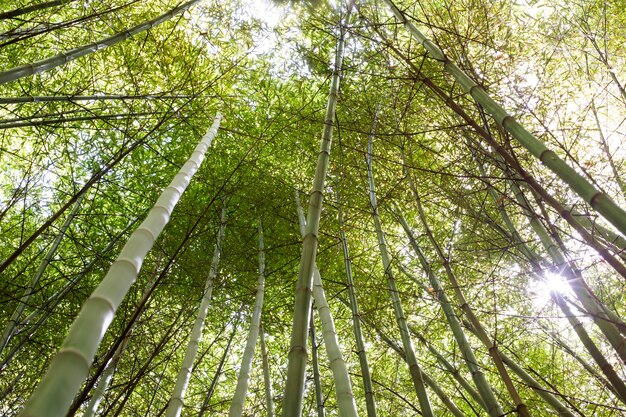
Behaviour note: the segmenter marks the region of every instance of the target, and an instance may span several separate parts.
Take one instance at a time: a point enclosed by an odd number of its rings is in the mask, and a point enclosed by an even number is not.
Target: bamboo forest
[[[547,416],[626,416],[626,1],[611,0],[0,0],[0,415],[28,417],[228,417]]]

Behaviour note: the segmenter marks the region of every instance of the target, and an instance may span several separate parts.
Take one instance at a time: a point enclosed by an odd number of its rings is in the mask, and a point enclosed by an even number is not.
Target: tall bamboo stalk
[[[354,282],[352,274],[352,264],[346,237],[341,198],[340,187],[335,190],[336,196],[340,238],[346,272],[347,289],[350,302],[350,307],[352,314],[353,327],[359,360],[364,389],[367,412],[368,417],[377,417],[376,404],[371,376],[366,352],[364,339],[361,328],[360,315]]]
[[[495,417],[504,415],[503,411],[475,356],[472,348],[453,309],[452,305],[439,281],[435,275],[430,264],[418,244],[406,220],[401,212],[397,211],[396,214],[405,232],[414,251],[417,255],[421,265],[429,280],[439,302],[442,307],[449,325],[460,349],[466,364],[479,393],[483,404],[487,405],[487,410],[490,415]]]
[[[483,88],[474,81],[443,53],[444,52],[422,33],[391,0],[384,0],[388,5],[397,19],[402,22],[410,33],[443,68],[447,72],[452,75],[461,86],[473,98],[507,131],[527,150],[567,184],[587,203],[604,217],[619,230],[622,234],[626,235],[626,212],[605,194],[598,190],[585,178],[579,174],[554,152],[529,132],[488,95]]]
[[[316,336],[314,315],[312,310],[310,317],[309,334],[311,341],[312,365],[313,377],[316,402],[316,411],[318,417],[325,417],[324,397],[322,392],[321,379],[319,370],[318,351],[318,344]],[[311,309],[313,310],[313,305],[311,305]]]
[[[221,118],[218,113],[212,126],[196,148],[192,155],[159,198],[142,223],[133,233],[101,283],[84,304],[78,316],[75,320],[62,346],[20,415],[24,417],[63,417],[67,411],[74,396],[87,376],[97,349],[120,304],[136,278],[144,258],[167,223],[176,204],[203,160],[206,152],[217,132]]]
[[[200,343],[208,309],[211,301],[215,278],[217,275],[222,248],[226,225],[226,216],[227,214],[225,202],[221,211],[220,224],[210,268],[203,292],[203,295],[200,303],[182,364],[178,373],[175,385],[168,404],[166,412],[166,417],[178,417],[181,413],[184,402],[184,398]]]
[[[421,409],[422,414],[427,417],[434,417],[422,375],[422,372],[417,360],[411,339],[396,285],[386,244],[379,216],[378,211],[372,165],[372,147],[378,112],[377,110],[368,142],[367,167],[369,186],[370,204],[377,234],[378,244],[381,256],[388,288],[392,302],[397,323],[400,331],[407,362],[412,380],[417,394]]]
[[[273,405],[272,390],[271,383],[270,368],[268,358],[268,354],[266,346],[264,329],[261,323],[260,332],[260,344],[262,356],[262,360],[264,380],[265,393],[266,405],[266,409],[267,417],[274,417]]]
[[[34,275],[29,286],[25,290],[17,306],[6,327],[0,340],[0,356],[14,334],[20,319],[30,300],[37,286],[47,267],[51,262],[57,251],[63,238],[81,206],[83,200],[86,194],[81,194],[59,231],[51,246],[45,256]]]
[[[338,407],[340,416],[358,416],[358,414],[346,363],[341,352],[336,332],[332,315],[324,293],[321,277],[319,270],[315,265],[313,273],[313,295],[322,326],[322,334],[335,384],[335,389]],[[298,191],[295,192],[296,205],[300,228],[300,232],[303,238],[306,231],[306,222]]]
[[[116,44],[147,30],[157,26],[189,8],[200,0],[190,0],[149,21],[137,25],[116,34],[92,43],[84,45],[39,61],[19,66],[0,72],[0,85],[12,81],[57,67],[83,56],[87,55]]]
[[[241,366],[239,372],[236,388],[229,412],[229,417],[242,417],[244,404],[247,393],[251,367],[259,332],[264,297],[265,267],[265,253],[263,237],[263,231],[261,218],[259,216],[258,223],[258,247],[259,257],[258,261],[259,267],[259,273],[256,294],[255,304],[247,341],[242,358]]]
[[[283,417],[300,417],[302,412],[307,356],[307,330],[309,322],[311,299],[311,291],[318,241],[319,225],[324,193],[324,186],[327,170],[329,164],[336,105],[339,91],[340,75],[343,62],[345,29],[344,25],[348,22],[354,0],[350,0],[344,23],[340,23],[340,32],[338,40],[333,68],[321,142],[307,215],[306,232],[303,242],[299,273],[297,282],[290,347],[288,358],[288,365],[282,412]]]

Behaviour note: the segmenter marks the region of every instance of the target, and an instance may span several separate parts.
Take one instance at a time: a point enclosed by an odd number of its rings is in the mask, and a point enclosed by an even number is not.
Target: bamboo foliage
[[[340,33],[338,38],[333,68],[320,148],[317,160],[312,190],[309,201],[309,208],[307,212],[306,231],[303,241],[299,273],[296,288],[296,297],[294,305],[294,313],[285,391],[284,396],[282,413],[283,417],[301,417],[304,391],[306,364],[307,360],[307,330],[309,323],[313,271],[315,266],[318,241],[319,225],[323,201],[325,180],[329,163],[333,129],[338,96],[341,70],[343,63],[345,26],[348,22],[354,0],[348,6],[348,10],[345,17],[345,23],[340,24]]]
[[[395,16],[407,29],[410,33],[443,68],[447,72],[453,76],[462,87],[468,93],[507,131],[526,149],[567,184],[587,203],[618,229],[622,234],[626,236],[626,212],[621,208],[608,196],[600,191],[555,153],[520,124],[486,93],[484,89],[475,82],[453,62],[447,58],[443,51],[422,33],[391,0],[385,0]]]
[[[201,340],[207,313],[211,301],[214,284],[214,281],[217,275],[222,249],[226,225],[226,218],[227,214],[225,202],[221,211],[219,229],[209,272],[203,292],[203,296],[200,303],[182,364],[178,373],[175,385],[166,410],[166,417],[178,417],[181,413],[184,402],[184,398],[198,350],[199,344]]]
[[[263,237],[263,229],[261,219],[259,216],[258,223],[259,272],[254,309],[247,340],[242,359],[234,395],[229,412],[229,417],[238,417],[242,416],[245,399],[247,394],[251,367],[257,340],[259,336],[261,317],[263,306],[265,278],[265,253]]]
[[[167,223],[176,204],[203,160],[205,154],[217,132],[221,118],[218,113],[212,126],[195,149],[191,157],[183,166],[170,184],[163,192],[145,219],[132,234],[119,255],[102,281],[83,306],[58,352],[20,415],[24,417],[61,417],[65,415],[76,393],[86,377],[97,349],[117,309],[136,278],[144,258]]]

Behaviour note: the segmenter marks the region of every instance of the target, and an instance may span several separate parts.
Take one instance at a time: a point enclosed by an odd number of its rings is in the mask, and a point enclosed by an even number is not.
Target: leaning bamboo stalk
[[[258,245],[259,257],[258,261],[259,267],[259,272],[254,309],[247,340],[243,355],[234,396],[231,405],[229,412],[229,417],[241,417],[243,413],[244,402],[247,394],[251,367],[256,345],[258,338],[262,312],[264,295],[265,269],[265,253],[261,218],[259,216],[258,223]]]
[[[313,295],[322,327],[322,334],[335,384],[335,390],[339,412],[339,416],[358,416],[356,405],[347,366],[342,354],[339,344],[331,311],[325,296],[322,283],[321,276],[316,265],[313,271]],[[300,203],[299,194],[297,190],[295,197],[301,235],[303,238],[306,231],[306,222],[303,209]]]
[[[622,234],[626,235],[626,212],[621,208],[608,196],[595,188],[590,182],[571,167],[553,151],[529,132],[488,95],[484,89],[476,83],[463,71],[443,53],[444,52],[422,33],[391,0],[385,0],[397,19],[402,22],[410,33],[426,50],[432,57],[442,65],[444,70],[453,76],[462,87],[473,98],[507,131],[526,149],[561,179],[587,203],[618,229]]]
[[[178,417],[181,413],[184,402],[184,398],[198,350],[199,344],[201,340],[207,313],[211,300],[214,283],[215,278],[217,275],[224,237],[226,224],[226,205],[224,204],[221,211],[220,224],[210,268],[197,314],[182,364],[177,376],[176,382],[170,398],[166,412],[166,417]]]
[[[421,408],[422,414],[427,417],[434,417],[422,375],[422,372],[417,360],[411,339],[396,285],[395,278],[391,266],[391,260],[387,248],[379,216],[378,211],[372,165],[372,146],[378,112],[377,110],[369,138],[367,158],[367,169],[369,184],[370,203],[376,231],[379,249],[381,256],[389,293],[392,301],[395,317],[400,331],[407,362],[414,387],[416,391]]]
[[[0,84],[2,84],[57,67],[83,56],[93,53],[123,41],[151,28],[155,27],[188,9],[200,0],[191,0],[180,5],[157,17],[148,21],[134,26],[116,34],[92,43],[84,45],[39,61],[15,67],[5,71],[0,72]]]
[[[7,19],[11,19],[25,14],[47,9],[52,7],[59,6],[67,4],[77,0],[51,0],[45,2],[15,9],[8,11],[0,13],[0,20]]]
[[[312,190],[309,201],[309,208],[307,214],[306,234],[303,240],[301,258],[294,305],[294,314],[288,358],[288,364],[282,412],[283,417],[300,417],[302,413],[307,357],[307,332],[309,321],[311,298],[311,290],[318,243],[319,226],[323,200],[325,179],[330,158],[330,153],[337,100],[339,92],[340,75],[343,62],[345,29],[344,24],[340,24],[340,32],[338,40],[333,68],[320,148],[318,155]],[[345,22],[348,22],[354,0],[349,3]]]
[[[622,380],[617,374],[612,366],[597,347],[580,322],[572,313],[564,297],[555,292],[551,292],[551,297],[567,319],[581,342],[610,382],[613,391],[622,402],[626,402],[626,386]],[[515,181],[509,181],[515,197],[527,218],[533,230],[538,236],[540,241],[559,269],[565,269],[569,271],[568,276],[574,276],[574,268],[570,267],[569,263],[543,225],[535,216],[521,190]],[[535,270],[534,274],[537,280],[542,280],[542,271],[540,267],[540,257],[523,241],[509,217],[504,206],[501,206],[500,214],[511,233],[518,249],[529,257]],[[486,172],[475,150],[470,147],[482,176],[486,178]],[[583,284],[577,293],[587,292],[587,286]],[[591,296],[592,300],[597,301],[593,304],[597,309],[601,308],[595,297]],[[497,205],[498,198],[495,194],[491,193],[492,198]],[[496,160],[502,168],[503,161],[496,156]],[[493,189],[489,184],[489,191]],[[605,312],[610,313],[604,309]]]
[[[11,97],[0,97],[0,104],[38,103],[51,102],[74,102],[87,101],[136,100],[156,100],[179,99],[190,99],[194,97],[187,95],[166,95],[158,93],[153,94],[127,95],[107,95],[103,94],[89,95],[46,96],[33,96]]]
[[[14,334],[20,319],[30,300],[35,291],[38,284],[46,269],[55,255],[63,238],[81,206],[83,200],[86,194],[81,194],[59,231],[51,246],[45,256],[34,275],[29,286],[25,290],[17,306],[6,327],[0,340],[0,356]]]
[[[556,396],[552,394],[551,390],[543,386],[519,365],[502,351],[499,354],[503,361],[525,384],[536,392],[538,396],[542,398],[547,404],[551,406],[558,416],[565,417],[576,417]],[[464,325],[474,334],[481,339],[480,335],[469,322],[464,322]]]
[[[260,331],[260,343],[262,358],[263,371],[265,392],[266,408],[267,417],[274,417],[273,405],[272,390],[271,383],[270,368],[268,358],[268,354],[266,346],[264,330],[261,324]]]
[[[486,404],[488,413],[492,416],[502,416],[504,413],[474,354],[473,350],[463,330],[460,322],[453,308],[451,303],[439,281],[435,275],[430,264],[418,244],[412,231],[402,213],[396,210],[396,214],[408,238],[410,244],[417,255],[422,268],[428,277],[430,283],[443,310],[449,325],[460,349],[468,369],[477,388],[482,400],[482,404]]]
[[[368,417],[377,417],[376,404],[371,376],[365,348],[365,344],[360,321],[360,315],[354,282],[352,274],[352,264],[351,260],[345,232],[345,226],[343,216],[341,197],[339,186],[335,191],[336,193],[337,207],[340,237],[346,272],[347,289],[350,302],[350,307],[352,314],[353,327],[359,360],[364,389],[367,412]]]
[[[77,391],[88,374],[96,351],[120,304],[136,278],[144,258],[167,223],[176,204],[203,160],[206,152],[217,132],[221,118],[218,113],[212,126],[195,149],[192,155],[162,194],[141,224],[133,233],[101,283],[84,304],[73,324],[61,348],[52,361],[51,365],[27,403],[20,416],[25,417],[61,417],[65,415]]]

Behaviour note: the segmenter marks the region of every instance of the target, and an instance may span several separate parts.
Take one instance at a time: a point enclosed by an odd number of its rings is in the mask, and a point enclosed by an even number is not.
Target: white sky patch
[[[532,303],[534,308],[538,310],[543,309],[551,300],[553,292],[560,295],[568,295],[571,293],[571,289],[565,278],[558,274],[549,271],[544,273],[541,281],[534,280],[529,283],[529,292],[532,296]]]

